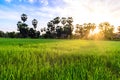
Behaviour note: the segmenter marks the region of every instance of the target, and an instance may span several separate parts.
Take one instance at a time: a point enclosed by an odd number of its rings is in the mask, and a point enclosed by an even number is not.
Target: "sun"
[[[100,31],[101,30],[97,27],[93,30],[94,31],[90,30],[90,35],[98,34]]]

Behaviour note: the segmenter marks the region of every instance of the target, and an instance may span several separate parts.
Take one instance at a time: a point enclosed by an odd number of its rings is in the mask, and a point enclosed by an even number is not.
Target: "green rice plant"
[[[119,80],[120,78],[120,47],[119,49],[120,42],[118,41],[106,41],[78,40],[67,40],[47,39],[15,39],[1,38],[0,41],[0,80]]]

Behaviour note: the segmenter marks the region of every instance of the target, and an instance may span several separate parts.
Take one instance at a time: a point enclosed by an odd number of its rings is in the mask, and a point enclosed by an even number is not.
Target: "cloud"
[[[37,19],[39,23],[38,24],[39,27],[37,28],[40,29],[42,27],[46,27],[47,22],[51,20],[52,19],[57,16],[62,17],[69,17],[69,16],[73,17],[74,21],[74,24],[78,24],[76,23],[82,24],[86,22],[93,22],[97,23],[97,24],[101,22],[106,21],[110,22],[112,24],[116,25],[120,25],[119,23],[120,19],[120,12],[119,7],[120,9],[120,4],[118,0],[115,0],[115,2],[111,0],[18,0],[22,3],[27,1],[28,2],[27,4],[13,5],[12,4],[12,8],[10,7],[1,7],[0,5],[0,20],[4,19],[4,20],[8,21],[9,19],[9,22],[6,22],[10,25],[12,25],[16,26],[16,22],[21,19],[20,18],[21,14],[24,13],[28,15],[28,18],[27,23],[32,27],[31,21],[35,18]],[[34,6],[29,3],[36,4],[40,4],[36,6]],[[11,2],[11,0],[6,0],[9,2]]]
[[[27,2],[31,4],[37,3],[38,5],[39,3],[42,4],[43,6],[47,6],[49,2],[47,1],[49,0],[19,0],[19,2]],[[14,0],[14,1],[15,1],[16,0]]]
[[[9,3],[13,0],[4,0]]]
[[[40,2],[41,3],[45,6],[49,5],[48,4],[48,0],[39,0]]]
[[[9,11],[3,12],[5,11],[0,10],[0,19],[5,19],[9,20],[7,19],[12,20],[17,20],[19,18],[17,16],[20,14],[17,12]]]
[[[28,0],[29,3],[33,3],[37,0]]]
[[[75,23],[91,22],[99,23],[100,22],[104,21],[108,21],[116,24],[117,22],[115,17],[116,15],[117,14],[117,16],[120,16],[120,14],[119,15],[118,13],[120,13],[119,7],[120,7],[120,4],[118,0],[116,0],[117,3],[116,4],[111,2],[114,2],[111,0],[103,0],[105,1],[101,0],[84,0],[86,1],[82,0],[63,0],[66,4],[67,5],[63,11],[65,13],[61,13],[64,14],[73,16],[75,21],[76,21]]]

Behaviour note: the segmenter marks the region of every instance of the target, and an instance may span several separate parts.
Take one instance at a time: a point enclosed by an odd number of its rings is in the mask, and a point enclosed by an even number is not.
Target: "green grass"
[[[1,38],[0,41],[0,80],[120,80],[120,42],[118,41],[106,41],[78,40],[67,40],[47,39],[9,39]]]

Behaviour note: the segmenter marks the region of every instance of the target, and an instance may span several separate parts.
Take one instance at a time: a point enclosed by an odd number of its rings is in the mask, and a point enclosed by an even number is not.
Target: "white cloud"
[[[74,24],[78,24],[76,23],[83,24],[85,22],[94,22],[98,24],[99,23],[104,21],[108,21],[116,26],[120,25],[119,20],[120,22],[120,12],[119,7],[120,9],[120,4],[118,0],[115,1],[118,3],[111,3],[114,1],[110,0],[104,0],[106,1],[97,0],[61,0],[63,1],[58,0],[59,2],[55,3],[58,4],[53,7],[50,7],[51,4],[47,4],[49,3],[48,0],[18,0],[21,1],[27,1],[31,3],[34,3],[38,1],[44,5],[45,6],[38,6],[38,7],[22,5],[21,6],[15,5],[16,9],[4,10],[0,10],[0,19],[6,19],[17,21],[14,23],[16,27],[16,23],[19,19],[20,21],[20,16],[23,12],[24,13],[28,15],[28,19],[27,21],[28,25],[32,26],[31,21],[35,18],[39,21],[38,26],[39,26],[38,29],[40,29],[40,27],[46,27],[47,22],[57,16],[63,17],[67,17],[69,16],[73,17],[74,21]],[[61,5],[60,1],[61,2],[64,2],[65,4],[66,5]],[[8,24],[13,25],[13,24],[9,22]],[[4,8],[3,6],[2,8]]]
[[[99,23],[105,21],[111,22],[112,24],[117,25],[118,25],[120,18],[120,13],[119,15],[120,11],[119,9],[120,7],[120,2],[119,4],[118,0],[116,0],[117,3],[116,4],[111,2],[114,2],[111,0],[104,0],[106,1],[98,0],[63,0],[67,5],[61,12],[62,15],[71,16],[73,16],[75,22],[73,23],[81,23],[81,24],[85,22],[92,22]]]
[[[4,0],[9,3],[13,0]]]
[[[28,2],[33,3],[36,1],[34,0],[28,0]]]
[[[0,19],[5,19],[9,20],[7,19],[12,20],[18,20],[18,17],[16,17],[20,14],[17,12],[9,11],[3,12],[5,11],[0,10]]]
[[[41,3],[45,6],[49,5],[48,4],[48,0],[39,0],[40,2]]]

